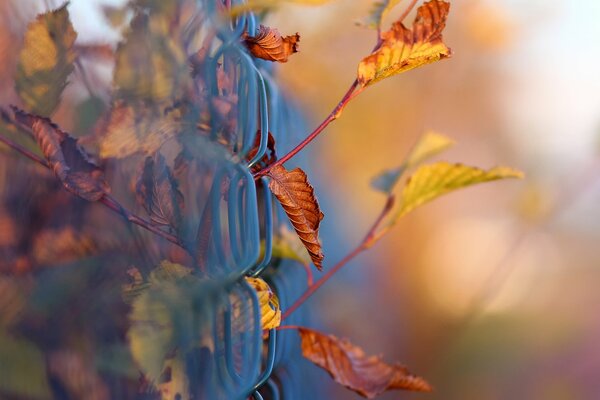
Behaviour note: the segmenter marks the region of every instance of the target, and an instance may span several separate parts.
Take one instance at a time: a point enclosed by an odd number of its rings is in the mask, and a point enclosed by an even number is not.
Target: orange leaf
[[[298,51],[298,44],[300,37],[298,33],[291,36],[282,37],[277,29],[272,28],[261,25],[256,36],[251,37],[247,35],[244,39],[244,43],[253,56],[270,61],[275,61],[283,63],[287,61],[289,56]]]
[[[97,201],[111,190],[105,180],[101,169],[84,150],[75,138],[60,129],[49,119],[27,113],[14,107],[15,117],[18,122],[30,128],[32,133],[48,163],[67,190],[88,201]]]
[[[442,36],[450,6],[446,1],[432,0],[419,7],[416,18],[411,29],[406,28],[401,21],[395,22],[389,31],[382,33],[380,46],[370,55],[362,60],[358,68],[358,81],[362,86],[366,86],[388,77],[451,56],[451,50],[443,43]]]
[[[364,397],[373,398],[388,390],[400,389],[414,391],[428,392],[432,391],[432,387],[422,378],[411,374],[405,367],[398,364],[390,365],[384,362],[377,356],[367,356],[363,350],[344,339],[340,339],[332,335],[327,335],[314,330],[300,327],[298,331],[301,338],[301,345],[303,356],[324,369],[339,383],[354,391]]]
[[[270,170],[268,174],[271,179],[269,186],[272,192],[282,205],[295,230],[309,253],[314,264],[320,271],[322,268],[322,261],[324,257],[318,237],[318,230],[320,222],[323,219],[324,215],[320,210],[313,188],[309,183],[306,175],[304,171],[298,168],[291,171],[286,170],[283,166],[276,166]]]

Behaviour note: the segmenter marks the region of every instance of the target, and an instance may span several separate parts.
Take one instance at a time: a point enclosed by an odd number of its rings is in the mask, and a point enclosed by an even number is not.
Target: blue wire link
[[[264,190],[265,216],[265,242],[263,259],[261,261],[253,270],[249,272],[249,276],[256,277],[260,275],[270,263],[272,255],[273,233],[273,225],[272,194],[268,186],[268,181],[266,177],[262,177],[261,179]]]

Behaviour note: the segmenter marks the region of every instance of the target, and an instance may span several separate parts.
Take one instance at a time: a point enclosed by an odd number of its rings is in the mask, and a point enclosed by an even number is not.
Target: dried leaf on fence
[[[184,199],[182,194],[179,190],[178,185],[170,169],[166,164],[164,157],[157,153],[155,157],[146,157],[141,175],[138,179],[136,187],[136,198],[138,202],[147,212],[153,222],[157,224],[171,227],[176,232],[180,227],[182,219],[182,211],[184,207]]]
[[[153,154],[162,146],[164,142],[176,135],[181,130],[181,109],[139,104],[127,104],[118,100],[113,106],[102,122],[97,132],[100,156],[104,158],[123,158],[136,153]]]
[[[318,235],[318,231],[320,223],[324,216],[320,209],[316,198],[314,194],[314,189],[310,184],[304,171],[298,168],[291,171],[286,170],[283,166],[277,166],[269,171],[268,175],[271,179],[269,187],[274,195],[278,199],[297,233],[310,255],[313,262],[318,269],[321,270],[324,257]]]
[[[298,44],[300,37],[298,33],[291,36],[282,37],[277,29],[260,25],[258,32],[255,36],[245,36],[244,43],[249,50],[251,54],[255,57],[270,61],[285,63],[290,55],[298,51]]]
[[[460,164],[453,164],[445,162],[440,162],[420,167],[410,178],[404,188],[400,199],[401,203],[401,207],[394,218],[394,221],[410,212],[417,207],[438,197],[455,190],[477,184],[501,179],[512,178],[522,178],[524,173],[507,167],[497,167],[489,170],[485,170]]]
[[[246,280],[257,293],[260,308],[261,320],[261,325],[263,330],[268,330],[276,328],[281,325],[281,311],[279,305],[279,301],[276,295],[269,286],[263,279],[246,277]]]
[[[387,13],[398,4],[399,4],[401,0],[376,0],[373,4],[369,13],[369,16],[363,21],[358,22],[359,25],[374,29],[380,29],[383,20]]]
[[[38,15],[35,21],[29,25],[25,34],[24,46],[19,55],[15,80],[16,90],[28,111],[44,116],[50,116],[59,104],[62,93],[67,84],[67,80],[74,68],[74,63],[76,56],[73,45],[77,36],[70,21],[66,3],[59,9]]]
[[[104,179],[103,172],[80,145],[76,139],[60,129],[48,119],[30,114],[14,108],[17,121],[30,128],[43,154],[50,166],[67,190],[89,201],[96,201],[111,190]]]
[[[406,170],[419,164],[429,158],[435,156],[455,143],[445,136],[433,131],[428,131],[423,135],[412,149],[403,163],[398,167],[389,171],[385,171],[374,178],[371,183],[372,187],[387,194],[390,194],[402,175]]]
[[[395,22],[390,30],[381,34],[381,45],[370,55],[361,61],[358,68],[358,81],[363,86],[367,86],[390,76],[401,73],[420,66],[431,63],[450,56],[452,51],[443,43],[442,32],[445,27],[446,20],[449,10],[449,3],[438,0],[432,0],[419,7],[416,19],[413,24],[412,30],[405,27],[402,21]]]
[[[364,397],[373,398],[385,391],[399,389],[405,390],[427,392],[432,391],[432,387],[422,378],[411,374],[406,367],[396,364],[391,365],[386,363],[378,356],[367,356],[363,350],[344,339],[340,339],[332,335],[324,334],[314,330],[301,327],[298,331],[301,338],[301,345],[303,356],[324,369],[332,376],[334,380]]]

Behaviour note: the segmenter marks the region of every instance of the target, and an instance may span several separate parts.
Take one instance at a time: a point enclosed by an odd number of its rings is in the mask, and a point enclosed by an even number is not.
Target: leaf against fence
[[[268,175],[271,179],[269,187],[274,195],[278,199],[296,231],[310,255],[313,262],[318,269],[322,270],[322,262],[324,257],[318,235],[318,231],[320,223],[324,216],[320,209],[316,198],[314,194],[314,189],[310,184],[304,171],[298,168],[291,171],[286,170],[283,166],[277,166],[269,171]]]
[[[406,170],[419,164],[429,158],[435,156],[454,144],[454,142],[445,136],[433,131],[428,131],[423,135],[411,150],[402,164],[398,167],[391,170],[385,171],[374,178],[371,182],[372,187],[387,194],[391,193],[402,175]]]
[[[298,44],[300,37],[298,33],[294,35],[282,37],[277,29],[268,27],[261,24],[255,36],[245,36],[244,43],[253,56],[264,60],[284,63],[287,62],[289,56],[298,51]]]
[[[267,142],[267,149],[265,153],[261,159],[255,164],[251,168],[251,172],[255,173],[269,166],[277,160],[275,145],[276,145],[275,140],[273,135],[269,131]],[[247,154],[246,159],[248,162],[253,159],[258,152],[261,140],[261,133],[258,129],[253,146]]]
[[[401,204],[400,208],[393,219],[394,223],[399,218],[405,215],[417,207],[436,198],[455,190],[471,186],[476,184],[509,178],[523,178],[523,173],[514,169],[506,167],[497,167],[489,170],[485,170],[460,164],[453,164],[445,162],[439,162],[433,164],[422,166],[409,178],[403,190],[400,200]]]
[[[373,4],[370,10],[368,17],[363,20],[365,21],[359,21],[358,24],[372,29],[380,29],[382,22],[384,18],[395,6],[401,2],[401,0],[376,0]]]
[[[26,113],[13,107],[16,120],[30,129],[48,163],[66,189],[72,193],[88,201],[97,201],[110,191],[109,187],[100,168],[79,144],[77,140],[62,130],[49,119]]]
[[[184,207],[184,199],[171,170],[166,164],[164,157],[158,153],[153,157],[146,157],[141,175],[138,179],[136,187],[136,198],[138,202],[147,212],[153,222],[160,225],[168,226],[177,232],[180,227],[182,220],[182,211]]]
[[[369,356],[360,348],[345,340],[310,329],[300,327],[298,331],[300,335],[302,352],[303,356],[324,369],[332,376],[334,380],[364,397],[373,398],[386,391],[397,389],[426,392],[432,391],[432,387],[422,378],[411,374],[406,367],[396,364],[391,365],[386,363],[378,356]]]
[[[77,36],[70,21],[66,3],[59,9],[38,15],[35,21],[30,23],[25,34],[24,46],[19,55],[15,80],[16,90],[28,111],[44,116],[50,116],[59,104],[62,93],[67,84],[67,80],[74,68],[74,63],[76,56],[73,45]]]
[[[278,298],[268,285],[263,279],[246,277],[247,282],[255,291],[259,300],[261,324],[263,330],[268,330],[276,328],[281,325],[281,312]]]
[[[298,235],[289,229],[286,225],[282,225],[274,234],[272,246],[272,258],[276,259],[276,258],[293,260],[299,262],[307,267],[310,266],[311,260],[310,256],[306,251],[301,240],[299,239]],[[261,246],[265,245],[262,242]]]
[[[358,68],[358,81],[364,87],[390,76],[401,73],[420,66],[431,63],[450,56],[452,51],[443,43],[442,32],[445,27],[446,20],[449,10],[449,3],[438,0],[432,0],[419,7],[416,19],[413,24],[412,30],[405,27],[402,21],[395,22],[390,29],[381,35],[381,45],[370,55],[361,61]]]

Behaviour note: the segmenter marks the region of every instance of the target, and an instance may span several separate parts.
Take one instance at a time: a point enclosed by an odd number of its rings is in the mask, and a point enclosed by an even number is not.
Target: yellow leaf
[[[279,305],[279,301],[277,297],[273,292],[265,281],[260,278],[252,278],[246,277],[246,280],[256,292],[258,297],[260,308],[262,330],[268,330],[273,329],[281,325],[281,311]]]
[[[497,167],[489,170],[485,170],[460,164],[452,164],[445,162],[440,162],[420,167],[407,182],[401,196],[401,206],[392,223],[417,207],[436,198],[452,191],[477,184],[501,179],[512,178],[522,178],[524,173],[507,167]]]
[[[74,30],[69,18],[69,13],[65,4],[57,10],[41,14],[29,25],[25,34],[24,45],[19,55],[15,82],[16,90],[28,111],[41,116],[50,116],[59,104],[62,92],[67,84],[67,80],[73,69],[76,53],[73,48],[77,34]]]
[[[184,360],[180,357],[174,357],[176,358],[166,359],[164,366],[164,371],[168,371],[170,373],[162,374],[168,379],[157,384],[158,389],[161,395],[162,400],[180,399],[185,400],[190,398],[189,387],[189,381],[187,377],[186,365]]]
[[[112,108],[98,131],[99,153],[101,158],[123,158],[139,152],[145,154],[152,154],[161,147],[163,143],[180,131],[181,127],[179,109],[170,109],[156,105],[152,107],[148,105],[136,104],[132,105],[119,101]]]
[[[442,42],[442,32],[444,28],[449,10],[449,3],[438,0],[432,0],[419,7],[416,18],[411,29],[406,28],[401,21],[394,22],[390,30],[381,34],[381,45],[370,55],[362,60],[358,68],[358,81],[363,86],[368,86],[380,80],[450,56],[452,51]]]
[[[411,150],[406,159],[399,167],[388,171],[385,171],[374,178],[371,183],[372,187],[382,192],[390,194],[402,175],[406,170],[419,164],[429,158],[435,156],[454,144],[453,141],[445,136],[430,130],[423,135]]]

